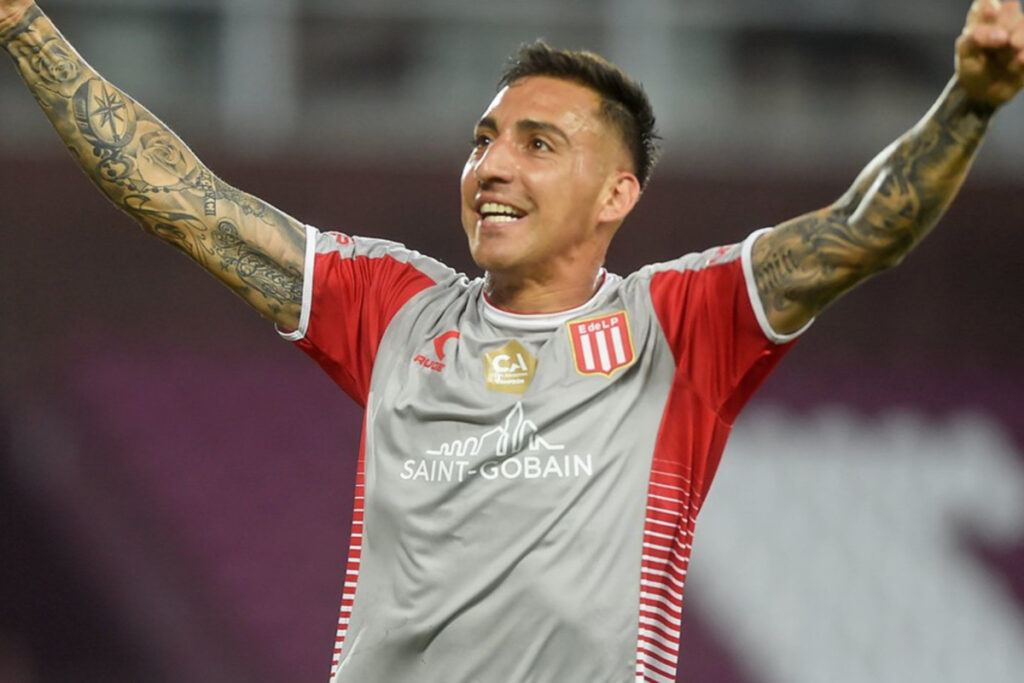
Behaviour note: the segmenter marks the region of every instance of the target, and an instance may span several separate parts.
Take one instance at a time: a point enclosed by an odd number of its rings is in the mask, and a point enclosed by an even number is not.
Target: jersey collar
[[[618,277],[601,268],[602,284],[590,299],[579,306],[567,310],[550,313],[528,314],[515,313],[501,309],[488,301],[486,294],[481,291],[481,299],[483,303],[483,316],[486,321],[500,327],[526,331],[544,331],[554,329],[580,316],[590,310],[597,307],[598,303],[611,288]]]

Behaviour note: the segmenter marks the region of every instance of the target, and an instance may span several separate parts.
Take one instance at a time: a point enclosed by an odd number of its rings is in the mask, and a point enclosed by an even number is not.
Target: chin
[[[474,254],[473,259],[477,266],[482,270],[488,272],[499,272],[507,269],[508,265],[505,260],[491,255]]]
[[[503,272],[513,270],[521,263],[522,258],[522,254],[512,254],[502,250],[492,249],[478,249],[471,254],[474,261],[482,270],[493,273]]]
[[[469,237],[468,244],[472,259],[481,268],[485,270],[501,269],[507,262],[516,260],[519,255],[514,243],[509,240],[497,239],[493,236],[488,236],[477,234]]]

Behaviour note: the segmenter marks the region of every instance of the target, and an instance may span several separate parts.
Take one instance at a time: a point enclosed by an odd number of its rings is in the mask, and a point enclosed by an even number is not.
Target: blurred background
[[[154,682],[287,683],[327,680],[344,565],[361,414],[319,370],[227,291],[111,208],[77,170],[11,68],[0,69],[0,220],[7,240],[0,257],[0,683]],[[170,123],[221,176],[317,227],[396,239],[475,275],[459,227],[457,181],[475,121],[490,99],[503,61],[520,43],[543,37],[556,46],[590,48],[615,60],[645,83],[658,112],[665,153],[648,192],[613,247],[609,268],[624,274],[643,264],[724,242],[833,201],[875,154],[923,115],[951,76],[953,45],[968,5],[965,0],[776,0],[520,0],[46,0],[41,5],[91,64]],[[680,681],[748,683],[1020,681],[1024,661],[1024,109],[1018,101],[1000,114],[963,193],[938,229],[910,259],[835,305],[798,344],[740,419],[700,523],[688,587]]]

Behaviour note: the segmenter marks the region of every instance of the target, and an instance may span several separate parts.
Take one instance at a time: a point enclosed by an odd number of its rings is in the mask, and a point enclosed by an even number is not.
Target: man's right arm
[[[1018,1],[974,0],[956,45],[955,75],[935,105],[921,121],[873,160],[841,199],[828,207],[785,221],[758,239],[752,248],[752,271],[770,326],[781,335],[796,332],[846,292],[873,275],[899,263],[928,234],[958,193],[995,112],[1011,100],[1024,86],[1024,16]]]
[[[81,58],[34,3],[23,0],[0,0],[0,44],[13,58],[21,76],[80,166],[110,201],[141,223],[147,231],[178,248],[231,288],[257,310],[283,328],[295,329],[301,312],[305,230],[299,222],[267,204],[224,183],[205,167],[176,135],[147,110],[97,74]]]

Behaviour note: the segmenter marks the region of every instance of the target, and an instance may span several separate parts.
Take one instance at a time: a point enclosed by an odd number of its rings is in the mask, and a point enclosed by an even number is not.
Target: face
[[[629,158],[618,132],[600,117],[600,96],[584,86],[553,78],[536,76],[525,78],[499,92],[476,126],[473,149],[462,174],[462,220],[474,261],[487,272],[545,279],[558,276],[558,269],[578,267],[592,268],[595,258],[599,266],[619,218],[609,206],[623,176],[628,176]]]

